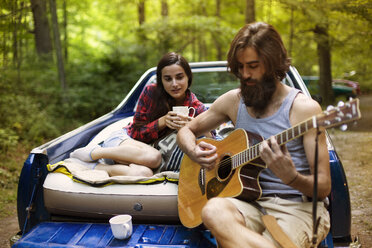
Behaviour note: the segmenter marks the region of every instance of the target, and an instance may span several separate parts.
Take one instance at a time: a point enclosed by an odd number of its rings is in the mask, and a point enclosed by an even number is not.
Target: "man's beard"
[[[261,80],[253,79],[245,79],[247,80],[240,79],[241,83],[240,87],[243,100],[246,106],[252,107],[256,114],[262,114],[268,105],[272,97],[272,96],[276,89],[276,78],[265,75],[264,74]],[[250,82],[254,83],[253,87],[246,84]]]

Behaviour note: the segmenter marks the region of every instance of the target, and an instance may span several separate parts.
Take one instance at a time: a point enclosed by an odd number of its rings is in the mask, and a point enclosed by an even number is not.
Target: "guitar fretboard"
[[[310,130],[317,127],[317,126],[321,126],[326,128],[335,126],[355,120],[360,119],[361,115],[359,109],[359,99],[354,99],[339,107],[328,110],[318,115],[312,117],[282,132],[276,135],[275,136],[278,144],[282,145],[290,141],[303,135]],[[248,163],[253,160],[257,159],[260,156],[259,151],[260,142],[251,146],[247,149],[231,157],[232,168],[235,169]]]
[[[303,135],[311,129],[316,126],[316,116],[303,122],[276,135],[274,135],[279,145],[282,145],[290,141]],[[235,169],[246,164],[255,159],[256,159],[260,156],[259,151],[260,142],[239,153],[238,153],[231,157],[232,165],[233,169]]]

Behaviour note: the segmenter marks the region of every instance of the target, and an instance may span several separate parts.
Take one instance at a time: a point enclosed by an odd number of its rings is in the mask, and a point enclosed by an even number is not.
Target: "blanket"
[[[155,174],[151,177],[133,176],[114,176],[110,177],[106,171],[100,170],[93,170],[82,164],[82,161],[73,158],[69,158],[54,164],[48,164],[47,167],[48,171],[51,172],[63,173],[71,178],[75,181],[93,186],[98,187],[104,186],[116,183],[123,184],[131,184],[135,183],[144,184],[148,184],[162,182],[167,181],[171,182],[178,183],[179,173],[172,171],[162,171]]]

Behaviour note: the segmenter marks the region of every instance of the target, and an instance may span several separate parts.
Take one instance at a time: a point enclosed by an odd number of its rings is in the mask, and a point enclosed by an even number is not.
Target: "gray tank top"
[[[289,116],[291,107],[295,98],[300,91],[297,89],[293,88],[288,94],[280,107],[276,113],[266,118],[257,119],[250,116],[242,99],[240,100],[236,123],[235,128],[242,128],[250,132],[260,135],[265,139],[278,134],[291,127]],[[277,177],[274,174],[270,169],[264,169],[261,173],[259,178],[263,196],[270,194],[295,194],[302,195],[301,192],[285,184]],[[298,172],[305,175],[309,175],[310,173],[309,165],[306,157],[303,145],[303,138],[302,136],[289,142],[286,145]]]

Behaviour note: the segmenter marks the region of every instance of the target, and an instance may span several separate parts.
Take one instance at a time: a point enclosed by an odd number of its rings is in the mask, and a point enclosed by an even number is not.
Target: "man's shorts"
[[[277,197],[263,197],[257,201],[267,212],[270,215],[274,216],[282,229],[288,236],[298,247],[305,248],[309,247],[312,243],[313,229],[312,206],[312,202],[297,202],[284,199]],[[266,238],[274,243],[277,247],[281,247],[272,237],[264,225],[261,219],[262,213],[254,206],[246,202],[233,198],[226,198],[233,203],[242,214],[245,220],[247,228],[261,234]],[[324,206],[324,202],[318,202],[317,211],[317,217],[320,217],[319,225],[317,233],[318,235],[318,243],[320,243],[328,234],[330,227],[330,219],[328,211]]]

